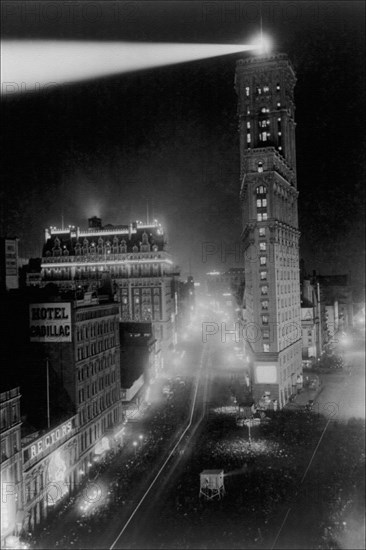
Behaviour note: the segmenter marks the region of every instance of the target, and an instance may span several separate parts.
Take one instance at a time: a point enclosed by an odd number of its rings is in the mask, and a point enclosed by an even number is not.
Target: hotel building
[[[128,225],[103,225],[100,218],[94,217],[89,219],[89,226],[85,230],[72,226],[66,229],[60,229],[53,227],[46,229],[39,284],[44,286],[51,282],[66,290],[73,289],[96,290],[102,286],[107,275],[112,281],[115,298],[119,305],[121,322],[153,322],[154,336],[158,341],[163,352],[173,348],[177,340],[176,327],[176,308],[175,281],[177,274],[171,257],[166,248],[166,238],[162,226],[157,222],[150,224],[135,222]]]

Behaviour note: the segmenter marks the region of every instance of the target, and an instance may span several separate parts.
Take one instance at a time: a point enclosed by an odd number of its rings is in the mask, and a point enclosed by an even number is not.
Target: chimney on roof
[[[89,228],[93,228],[94,229],[96,228],[101,229],[102,227],[102,222],[101,218],[97,217],[98,216],[94,216],[90,218],[89,217],[88,222]]]

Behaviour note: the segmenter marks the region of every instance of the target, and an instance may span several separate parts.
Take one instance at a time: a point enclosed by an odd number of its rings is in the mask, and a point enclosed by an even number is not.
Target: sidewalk
[[[300,394],[297,394],[294,401],[286,404],[284,408],[287,409],[302,409],[305,407],[309,400],[315,400],[318,396],[324,389],[324,385],[321,379],[321,383],[318,388],[314,389],[310,389],[306,387],[302,389]]]

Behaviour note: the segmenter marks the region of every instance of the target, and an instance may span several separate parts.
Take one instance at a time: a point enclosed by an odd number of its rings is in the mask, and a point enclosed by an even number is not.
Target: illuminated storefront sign
[[[72,431],[75,426],[75,422],[73,418],[62,425],[38,440],[24,450],[24,462],[34,458],[44,451],[52,451],[52,447],[59,443],[69,435]]]
[[[71,319],[71,303],[60,302],[60,303],[30,304],[30,342],[72,342]]]
[[[256,382],[259,384],[273,384],[277,383],[277,369],[275,365],[259,365],[255,367]]]

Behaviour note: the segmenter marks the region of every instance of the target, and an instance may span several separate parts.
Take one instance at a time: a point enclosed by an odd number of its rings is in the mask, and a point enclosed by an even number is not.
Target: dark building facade
[[[0,393],[0,424],[1,446],[1,547],[4,548],[7,537],[14,536],[20,532],[23,519],[23,512],[21,495],[22,481],[21,440],[21,422],[20,401],[21,397],[19,387],[14,387]]]
[[[119,324],[120,338],[120,357],[121,397],[125,414],[127,419],[134,417],[136,412],[140,409],[141,404],[149,399],[150,385],[156,378],[159,372],[161,364],[159,344],[153,335],[153,328],[151,323],[138,323],[128,322]]]
[[[35,353],[39,358],[39,368],[46,372],[49,380],[50,410],[50,426],[54,424],[53,411],[57,412],[57,419],[63,416],[77,415],[79,457],[78,462],[78,482],[82,480],[96,460],[113,445],[114,434],[121,424],[120,377],[119,312],[118,305],[107,297],[95,297],[90,293],[86,293],[81,300],[63,299],[61,294],[47,301],[30,303],[30,339]]]
[[[285,53],[244,59],[237,62],[235,84],[238,97],[238,108],[240,143],[240,169],[241,185],[240,196],[243,228],[242,237],[245,254],[245,286],[243,308],[244,335],[252,354],[252,379],[253,397],[258,400],[265,392],[282,407],[296,390],[297,379],[301,374],[301,335],[299,257],[299,238],[297,204],[298,195],[296,177],[294,85],[297,81],[292,67]]]

